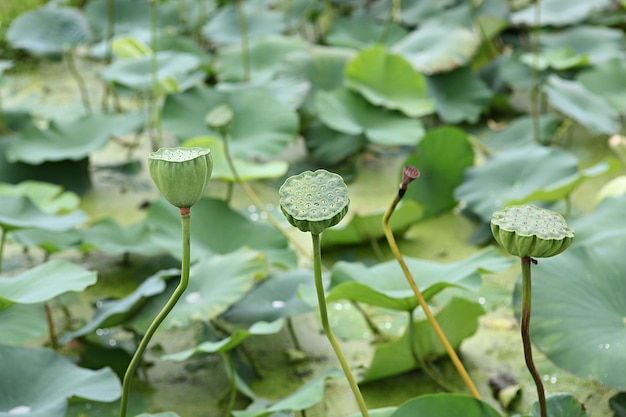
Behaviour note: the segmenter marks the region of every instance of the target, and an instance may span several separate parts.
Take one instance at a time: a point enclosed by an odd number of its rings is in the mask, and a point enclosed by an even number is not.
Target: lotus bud
[[[210,149],[202,148],[193,148],[177,147],[175,148],[162,148],[150,154],[148,160],[150,174],[156,186],[163,196],[173,205],[180,208],[189,208],[201,198],[207,186],[212,172],[213,164]]]
[[[227,105],[219,105],[208,112],[205,117],[205,123],[208,127],[217,131],[223,134],[228,131],[234,117],[234,113],[231,107]]]
[[[280,205],[282,211],[289,223],[304,232],[310,232],[314,234],[319,234],[326,229],[339,223],[347,213],[349,205],[348,189],[340,175],[321,169],[314,172],[308,171],[289,177],[279,189]]]
[[[493,214],[491,221],[491,230],[496,240],[509,254],[521,257],[541,258],[554,256],[562,252],[571,245],[574,235],[573,231],[567,225],[564,218],[556,212],[530,205],[510,206]]]

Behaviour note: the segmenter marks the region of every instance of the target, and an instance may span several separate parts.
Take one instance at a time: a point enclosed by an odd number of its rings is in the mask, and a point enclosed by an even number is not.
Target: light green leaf
[[[54,214],[76,210],[80,203],[80,199],[78,195],[69,191],[64,191],[62,186],[55,184],[44,182],[27,180],[15,185],[0,183],[0,195],[8,196],[23,195],[28,196],[31,201],[42,211],[48,214]]]
[[[376,144],[386,146],[409,145],[415,145],[424,134],[424,128],[421,121],[407,118],[398,113],[387,111],[374,107],[358,95],[343,88],[329,92],[320,91],[317,95],[315,105],[320,118],[323,123],[333,129],[350,135],[364,134],[368,140]]]
[[[118,59],[134,59],[151,55],[153,52],[151,48],[144,42],[132,36],[124,36],[113,40],[111,47]]]
[[[232,171],[228,163],[225,153],[224,143],[221,138],[206,136],[194,138],[183,142],[182,146],[210,148],[213,161],[213,170],[210,178],[230,182],[238,182]],[[241,181],[248,181],[262,179],[278,178],[286,174],[289,165],[286,161],[278,160],[261,163],[249,162],[233,156],[233,164]]]
[[[278,333],[282,328],[284,324],[284,319],[280,318],[272,322],[259,321],[255,323],[248,329],[236,329],[228,337],[216,342],[204,342],[194,348],[173,354],[164,355],[161,359],[179,362],[184,361],[197,354],[216,353],[222,353],[227,352],[235,348],[250,336],[257,335],[268,335]]]
[[[330,166],[336,165],[345,160],[353,156],[358,155],[365,146],[366,140],[363,135],[351,135],[338,132],[327,127],[317,120],[309,125],[304,133],[307,148],[311,156],[323,164]]]
[[[555,108],[566,115],[574,119],[593,133],[613,134],[619,132],[618,121],[618,114],[602,97],[598,96],[587,90],[579,82],[562,79],[555,75],[551,75],[548,79],[547,83],[544,88],[548,101]]]
[[[37,165],[46,161],[79,160],[88,157],[91,153],[104,147],[110,138],[123,136],[130,133],[139,131],[143,125],[143,116],[139,113],[127,113],[122,115],[112,114],[94,114],[82,117],[75,121],[68,122],[62,121],[52,121],[47,129],[42,129],[33,124],[29,124],[20,134],[17,140],[10,145],[7,151],[7,159],[11,162],[23,162]]]
[[[458,68],[453,71],[444,73],[436,74],[427,78],[427,85],[430,96],[434,98],[439,116],[447,123],[458,123],[464,121],[474,123],[478,121],[482,112],[486,110],[490,104],[492,95],[491,91],[486,85],[468,66]]]
[[[380,239],[384,237],[384,232],[382,226],[382,219],[384,214],[384,210],[379,210],[375,212],[363,214],[357,213],[350,218],[348,222],[326,230],[322,235],[322,247],[329,247],[341,245],[356,245],[366,243]],[[390,227],[396,236],[400,236],[406,232],[410,227],[422,219],[424,210],[421,206],[410,200],[405,200],[394,212],[390,220]]]
[[[531,115],[519,117],[511,121],[503,128],[495,131],[485,138],[484,144],[490,149],[496,151],[500,151],[525,145],[534,143],[535,141],[533,130],[533,119]],[[552,141],[561,121],[553,114],[545,114],[538,117],[539,129],[539,136],[538,140],[539,144],[548,144]]]
[[[75,397],[97,401],[110,402],[119,398],[121,391],[120,382],[110,368],[104,368],[96,371],[83,369],[75,365],[71,360],[56,353],[52,350],[5,346],[0,345],[0,367],[3,371],[3,378],[0,378],[0,390],[3,394],[0,398],[0,409],[9,412],[0,412],[3,416],[17,415],[18,411],[13,412],[9,410],[20,410],[19,414],[34,417],[64,417],[66,411],[68,398]]]
[[[84,242],[94,246],[101,251],[109,255],[114,256],[129,253],[133,253],[148,256],[153,256],[164,251],[164,249],[155,243],[152,239],[146,238],[150,232],[149,225],[144,221],[125,227],[116,222],[113,218],[104,218],[92,224],[82,232]]]
[[[411,311],[419,305],[411,288],[404,274],[397,261],[393,260],[368,267],[360,263],[350,263],[341,261],[334,265],[331,275],[331,281],[333,285],[327,296],[327,301],[334,301],[346,299],[385,308],[402,311]],[[406,258],[406,263],[423,295],[427,301],[436,294],[448,287],[454,287],[475,290],[481,285],[480,273],[489,272],[499,272],[509,267],[511,262],[501,256],[495,248],[489,247],[461,261],[445,264],[410,258]]]
[[[428,22],[420,26],[393,46],[392,51],[406,58],[416,70],[427,75],[451,71],[468,63],[480,45],[480,38],[471,31],[459,26],[453,26],[436,22]]]
[[[570,394],[560,393],[562,394],[556,394],[550,395],[546,398],[547,412],[550,417],[588,417],[585,405]],[[534,402],[531,408],[531,417],[540,417],[540,411],[538,402]]]
[[[591,13],[611,7],[611,0],[581,0],[574,3],[568,0],[543,0],[539,5],[539,26],[565,26],[577,23],[587,19]],[[537,5],[533,4],[511,15],[511,22],[516,25],[535,26],[536,9]]]
[[[501,415],[489,404],[480,400],[465,395],[457,394],[444,393],[442,394],[429,394],[420,396],[401,405],[390,417],[438,416],[447,417],[457,416],[470,417],[500,417]]]
[[[618,29],[600,26],[577,25],[570,28],[541,34],[539,41],[541,50],[544,53],[565,49],[571,50],[582,56],[586,56],[591,64],[598,64],[605,61],[616,58],[623,59],[626,52],[626,36],[622,31]]]
[[[602,98],[617,111],[621,114],[626,114],[626,64],[623,59],[613,59],[597,65],[586,71],[581,72],[576,79],[590,92]]]
[[[7,230],[12,230],[24,228],[37,228],[55,231],[62,231],[70,229],[85,222],[88,218],[83,211],[75,211],[67,214],[59,215],[48,214],[41,211],[26,196],[20,195],[7,197],[0,196],[0,227]]]
[[[527,65],[540,71],[543,71],[549,68],[557,70],[565,70],[585,66],[589,64],[589,60],[587,56],[576,53],[575,51],[569,48],[559,48],[561,49],[550,50],[544,53],[535,54],[531,53],[522,54],[520,57],[520,61]]]
[[[3,301],[0,301],[0,334],[2,334],[2,344],[17,346],[29,344],[38,339],[42,339],[48,335],[47,319],[43,305],[39,304],[17,304],[9,308],[3,310],[1,305]]]
[[[14,303],[27,304],[33,304],[49,300],[59,295],[70,291],[79,292],[96,282],[97,272],[84,269],[66,260],[54,259],[10,278],[4,277],[0,280],[0,298]]]
[[[362,15],[353,15],[348,17],[338,16],[332,20],[325,38],[326,43],[333,46],[346,47],[353,48],[359,50],[384,41],[385,46],[391,46],[406,36],[407,30],[393,21],[388,25],[370,16]]]
[[[415,201],[424,208],[423,217],[430,217],[453,209],[457,203],[453,193],[455,188],[462,184],[464,170],[474,164],[474,151],[465,132],[455,127],[445,126],[430,130],[420,142],[414,152],[405,160],[403,165],[412,165],[418,168],[421,174],[412,186],[408,187],[405,196]]]
[[[346,86],[360,93],[372,104],[399,110],[411,117],[419,117],[434,113],[435,109],[434,103],[428,98],[425,79],[421,74],[414,70],[408,62],[399,55],[389,53],[383,45],[376,45],[362,51],[354,58],[350,62],[346,68]]]
[[[420,366],[412,351],[409,330],[406,330],[402,337],[392,342],[377,345],[375,350],[373,359],[363,377],[362,382],[367,382],[405,373]],[[457,349],[464,339],[474,334],[478,328],[478,318],[484,314],[484,310],[480,304],[466,299],[455,297],[436,313],[435,317],[452,346]],[[446,355],[446,351],[429,322],[425,319],[414,322],[414,348],[419,356],[427,362]]]
[[[23,49],[36,56],[43,57],[60,57],[66,47],[74,47],[81,44],[88,44],[91,40],[89,24],[79,9],[71,7],[57,7],[47,6],[23,13],[11,22],[6,34],[7,40],[14,49]]]

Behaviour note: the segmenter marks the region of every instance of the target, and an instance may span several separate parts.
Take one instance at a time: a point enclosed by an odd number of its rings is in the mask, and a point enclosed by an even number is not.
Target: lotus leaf
[[[465,395],[444,393],[445,394],[433,394],[423,395],[417,398],[411,400],[400,406],[390,417],[404,417],[431,416],[454,416],[475,417],[500,417],[500,414],[487,403],[482,401]]]
[[[380,43],[384,44],[389,47],[394,44],[407,35],[407,30],[393,21],[387,28],[381,22],[369,16],[353,16],[347,17],[338,17],[332,21],[325,39],[329,45],[353,48],[359,50]]]
[[[550,395],[546,398],[548,415],[551,417],[588,417],[588,414],[585,405],[570,394],[562,393]],[[540,412],[538,402],[534,402],[530,410],[532,417],[540,417]]]
[[[535,140],[533,130],[533,118],[530,116],[522,116],[511,121],[503,128],[495,131],[485,138],[484,144],[490,149],[496,151],[501,151],[534,143]],[[553,139],[559,125],[559,120],[554,114],[545,114],[538,117],[539,129],[539,136],[538,140],[539,144],[549,144]]]
[[[527,53],[520,56],[520,61],[540,71],[543,71],[549,68],[557,70],[562,70],[573,69],[585,66],[589,64],[588,56],[579,54],[569,48],[562,48],[560,49],[551,50],[540,54]]]
[[[10,345],[17,346],[26,344],[38,339],[40,340],[45,337],[48,333],[45,310],[41,304],[17,304],[9,308],[3,310],[0,305],[0,333],[2,336],[2,345]]]
[[[608,8],[612,5],[610,0],[584,0],[578,1],[574,4],[567,0],[544,0],[539,5],[539,26],[565,26],[581,22],[587,19],[593,12],[597,12]],[[511,15],[512,24],[519,25],[535,26],[536,9],[537,5],[533,4]]]
[[[332,288],[327,296],[327,301],[334,301],[346,299],[385,308],[402,311],[412,311],[419,306],[402,270],[396,261],[390,261],[367,267],[360,263],[351,263],[340,261],[333,268],[331,276]],[[495,248],[491,247],[460,261],[445,264],[410,258],[405,259],[408,266],[426,300],[448,287],[452,287],[476,290],[481,284],[481,274],[499,272],[504,270],[510,266],[510,261],[502,257]]]
[[[403,165],[411,165],[419,168],[421,174],[419,180],[412,187],[408,187],[405,198],[410,198],[424,207],[423,217],[430,217],[452,209],[457,205],[453,192],[462,183],[464,170],[474,164],[474,151],[465,132],[455,127],[445,126],[430,130],[420,142],[414,152],[405,160]]]
[[[66,292],[72,291],[79,292],[96,282],[96,272],[84,269],[68,261],[56,259],[47,262],[8,279],[4,276],[0,281],[0,299],[5,305],[7,300],[11,303],[30,304],[46,301]]]
[[[75,121],[68,122],[64,121],[52,121],[47,129],[42,129],[33,124],[29,124],[20,134],[18,139],[9,145],[7,152],[7,159],[11,162],[21,161],[30,164],[40,164],[46,161],[78,160],[88,157],[91,153],[104,147],[111,137],[119,137],[140,130],[143,125],[143,118],[141,114],[130,112],[122,115],[112,114],[94,114],[82,117]]]
[[[217,132],[211,131],[203,122],[206,115],[210,110],[222,104],[228,104],[234,112],[234,117],[229,131],[231,138],[229,145],[231,155],[248,159],[266,159],[275,157],[296,137],[298,129],[298,119],[296,113],[278,101],[264,89],[251,89],[229,92],[221,92],[207,88],[195,88],[184,93],[168,96],[163,107],[163,130],[177,136],[180,141],[200,136],[219,136]]]
[[[211,154],[213,161],[213,170],[210,178],[230,182],[238,182],[228,163],[225,153],[224,142],[216,137],[204,136],[191,139],[183,143],[183,146],[208,148],[211,149]],[[288,162],[279,160],[261,163],[250,162],[237,158],[233,158],[233,163],[241,181],[248,181],[260,179],[278,178],[286,174],[288,167]]]
[[[132,225],[123,227],[112,218],[104,218],[92,224],[82,232],[83,241],[88,244],[92,245],[103,252],[113,256],[129,253],[133,253],[148,256],[153,256],[165,250],[148,238],[150,231],[149,225],[145,221],[141,221]]]
[[[0,183],[0,195],[12,196],[19,195],[25,195],[42,211],[48,214],[54,214],[76,210],[80,202],[78,195],[72,192],[63,191],[63,187],[51,183],[36,181],[25,181],[14,185]]]
[[[0,196],[0,227],[6,230],[12,230],[24,228],[38,228],[55,231],[62,231],[70,229],[83,223],[88,219],[84,212],[78,210],[67,214],[57,215],[44,213],[40,210],[26,197],[22,195],[16,196]]]
[[[391,51],[405,57],[417,71],[428,75],[450,71],[468,63],[480,45],[480,38],[471,31],[462,27],[445,25],[438,22],[426,22],[394,45]]]
[[[574,119],[593,133],[602,134],[613,134],[619,132],[618,121],[618,114],[601,96],[595,95],[578,82],[566,80],[553,75],[548,78],[547,86],[544,86],[547,97],[549,103],[558,110],[570,117]]]
[[[576,78],[579,83],[592,93],[603,98],[615,110],[622,114],[626,114],[626,65],[623,60],[613,59],[597,65],[590,69],[582,72]]]
[[[427,78],[427,85],[429,94],[435,101],[438,115],[447,123],[458,123],[463,121],[467,121],[473,123],[477,122],[482,112],[486,110],[491,101],[492,93],[483,81],[468,67],[462,67],[452,71],[433,75]]]
[[[289,75],[282,75],[278,77],[270,80],[262,80],[258,79],[247,82],[242,82],[230,83],[222,82],[216,85],[216,90],[227,93],[250,89],[257,89],[264,90],[271,94],[277,101],[285,105],[293,111],[295,111],[300,108],[309,96],[311,85],[309,81],[300,79]]]
[[[429,322],[425,320],[417,320],[414,324],[414,347],[411,348],[410,330],[406,330],[402,337],[392,342],[377,345],[375,351],[373,359],[363,377],[362,382],[367,382],[405,373],[420,366],[412,351],[414,349],[420,357],[427,361],[435,359],[446,354],[445,350]],[[478,328],[478,318],[484,314],[484,310],[480,304],[462,298],[454,297],[434,315],[453,348],[458,348],[463,340],[475,333]]]
[[[344,89],[340,89],[330,92],[318,91],[315,104],[320,120],[329,127],[343,133],[353,135],[364,134],[369,141],[382,146],[415,145],[424,134],[424,128],[421,121],[407,118],[396,112],[385,111],[370,104],[357,94]]]
[[[615,58],[623,59],[626,52],[626,37],[621,30],[605,27],[581,25],[551,33],[542,34],[540,38],[540,45],[542,53],[566,49],[574,52],[582,56],[586,56],[591,64],[597,64]]]
[[[48,349],[35,349],[0,345],[0,366],[3,370],[3,376],[0,380],[0,390],[3,394],[0,398],[0,416],[7,417],[17,414],[32,417],[64,417],[67,409],[67,400],[72,397],[77,397],[97,401],[110,402],[119,398],[121,390],[119,381],[110,368],[105,368],[95,371],[80,368],[73,364],[71,360]]]
[[[434,113],[435,109],[434,103],[428,98],[425,78],[411,67],[409,63],[402,57],[388,52],[384,45],[376,45],[361,51],[351,60],[346,69],[346,77],[345,82],[347,87],[360,93],[372,104],[398,110],[411,117],[419,117]]]
[[[304,134],[306,145],[310,155],[317,160],[330,166],[336,165],[354,155],[359,153],[364,147],[367,141],[363,135],[350,135],[335,131],[318,122],[315,122],[308,126]]]
[[[8,42],[16,49],[23,49],[36,56],[57,58],[61,56],[65,48],[90,43],[91,35],[89,25],[83,14],[77,8],[63,7],[40,7],[34,10],[26,12],[17,17],[10,25],[6,35]]]

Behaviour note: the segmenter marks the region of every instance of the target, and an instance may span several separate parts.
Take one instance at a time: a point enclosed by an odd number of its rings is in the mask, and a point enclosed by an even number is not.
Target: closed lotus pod
[[[562,252],[571,245],[574,235],[572,229],[568,227],[563,217],[556,212],[530,205],[511,206],[494,213],[491,220],[491,230],[496,240],[509,254],[524,257],[540,258],[554,256]]]
[[[212,173],[213,164],[210,149],[202,148],[193,148],[177,147],[175,148],[162,148],[150,154],[148,160],[149,169],[152,179],[163,196],[173,205],[180,208],[189,208],[201,198],[207,186]]]
[[[289,177],[279,189],[280,205],[282,211],[290,224],[305,232],[310,232],[314,234],[319,234],[327,228],[334,226],[342,220],[349,208],[349,201],[348,190],[341,176],[322,169],[314,171],[308,171]]]

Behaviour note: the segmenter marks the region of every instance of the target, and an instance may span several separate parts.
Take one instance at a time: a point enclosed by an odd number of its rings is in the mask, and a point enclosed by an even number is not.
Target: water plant
[[[316,172],[308,171],[287,178],[279,190],[280,206],[282,211],[289,223],[303,232],[311,233],[313,250],[313,260],[315,284],[319,310],[323,329],[338,359],[355,397],[363,417],[369,417],[369,413],[362,395],[348,363],[330,325],[327,312],[326,299],[322,277],[321,246],[321,234],[324,230],[337,224],[344,218],[348,211],[350,201],[347,187],[340,175],[319,168]]]
[[[445,348],[453,363],[474,398],[480,399],[480,395],[478,391],[458,356],[442,330],[439,324],[430,309],[422,293],[419,289],[398,247],[389,223],[391,216],[402,198],[405,194],[409,184],[420,176],[420,172],[418,168],[409,165],[403,168],[402,179],[398,191],[383,218],[383,226],[386,238],[393,253],[401,267],[404,273],[406,278],[427,318],[435,331],[439,339]]]
[[[162,148],[150,154],[148,160],[149,170],[154,183],[166,199],[173,205],[179,208],[182,228],[182,254],[180,282],[167,302],[154,319],[140,342],[124,376],[120,412],[120,417],[126,417],[128,399],[131,382],[137,368],[141,361],[143,353],[155,332],[183,294],[189,283],[190,259],[190,209],[202,196],[208,184],[212,171],[212,162],[210,150],[202,148]]]
[[[531,265],[537,263],[536,258],[542,258],[551,257],[559,254],[569,247],[573,241],[574,233],[568,226],[564,218],[558,213],[531,205],[511,206],[493,213],[491,223],[491,231],[497,242],[510,254],[521,258],[522,282],[522,300],[520,326],[526,365],[535,383],[537,390],[540,417],[548,417],[547,404],[542,379],[535,366],[533,359],[530,332],[530,324],[532,301]]]

